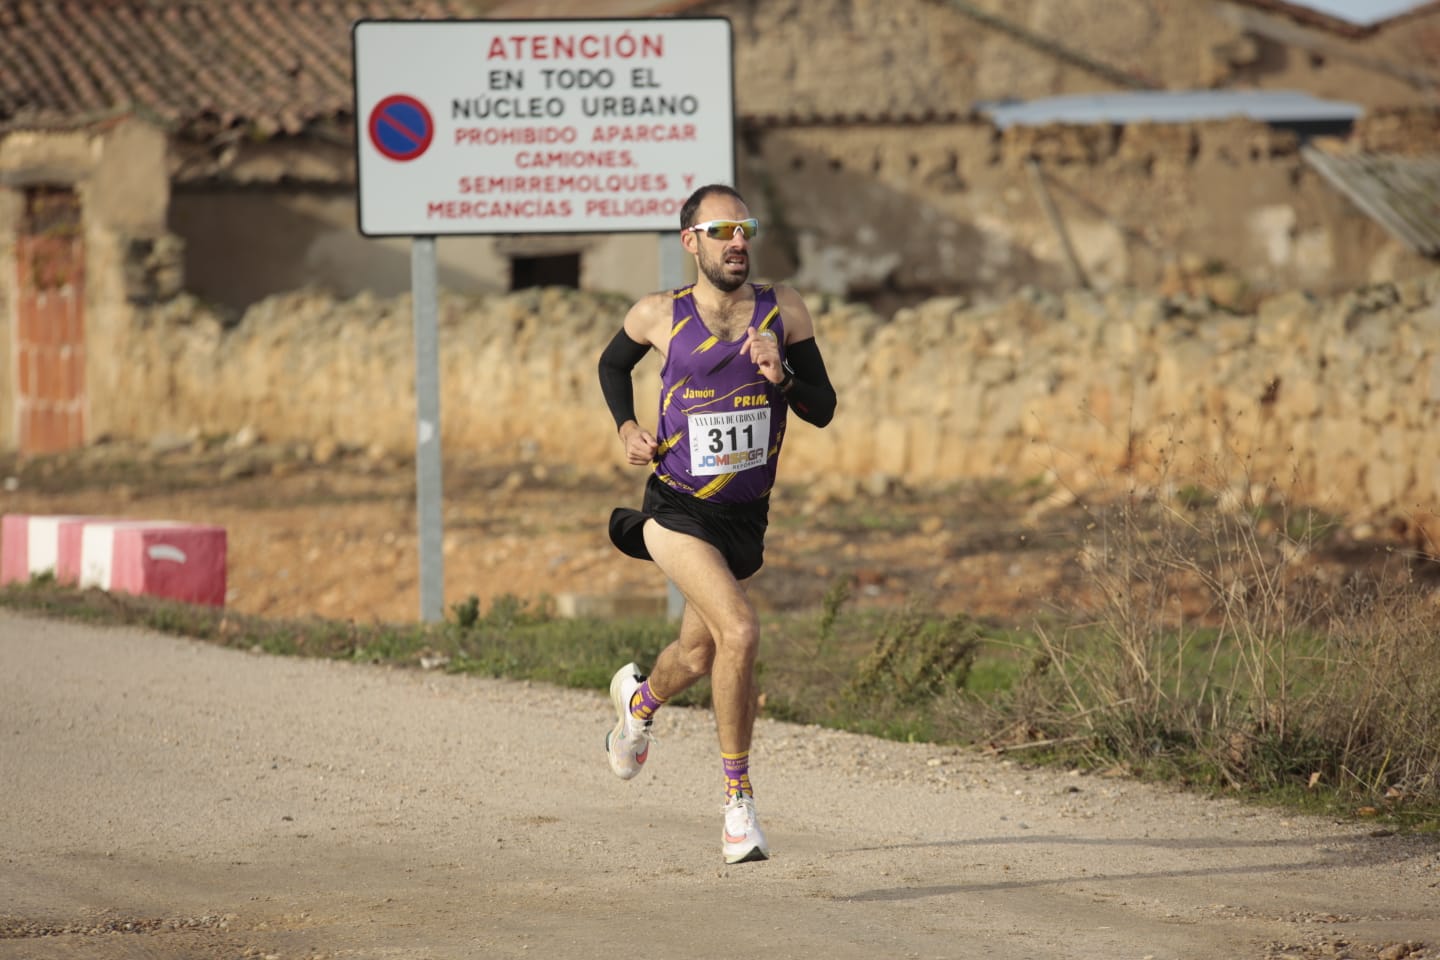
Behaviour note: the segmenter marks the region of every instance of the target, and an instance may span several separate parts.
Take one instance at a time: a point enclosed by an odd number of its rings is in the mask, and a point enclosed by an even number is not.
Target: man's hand
[[[624,422],[619,431],[619,436],[626,453],[627,463],[638,466],[648,465],[653,462],[658,446],[654,436],[640,427],[634,420]]]
[[[785,374],[780,361],[778,341],[775,332],[768,330],[757,332],[754,326],[746,329],[746,339],[741,348],[741,354],[755,363],[764,377],[771,383],[780,383]]]

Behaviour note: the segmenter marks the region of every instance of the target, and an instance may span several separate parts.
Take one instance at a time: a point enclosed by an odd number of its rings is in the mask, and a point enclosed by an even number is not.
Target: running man
[[[705,676],[710,676],[725,789],[722,851],[727,864],[768,859],[770,850],[757,819],[748,760],[758,703],[754,672],[760,636],[758,616],[744,583],[762,567],[769,501],[786,432],[788,410],[819,428],[831,422],[837,401],[815,338],[814,323],[800,296],[788,287],[750,283],[750,243],[760,229],[740,195],[730,186],[712,184],[696,190],[681,209],[681,242],[698,267],[694,285],[647,295],[635,304],[599,360],[599,379],[629,464],[652,467],[641,510],[618,508],[610,516],[610,539],[628,556],[654,561],[687,600],[677,638],[661,652],[647,677],[631,662],[614,674],[610,689],[618,720],[605,739],[610,765],[623,780],[637,776],[648,758],[655,710]],[[652,347],[663,359],[657,430],[648,432],[636,419],[631,371]]]

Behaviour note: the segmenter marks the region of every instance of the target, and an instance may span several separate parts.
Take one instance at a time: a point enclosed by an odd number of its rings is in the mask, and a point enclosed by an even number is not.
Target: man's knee
[[[759,627],[758,620],[752,617],[742,617],[722,626],[716,639],[716,647],[727,655],[749,661],[754,659],[758,651],[759,643]]]

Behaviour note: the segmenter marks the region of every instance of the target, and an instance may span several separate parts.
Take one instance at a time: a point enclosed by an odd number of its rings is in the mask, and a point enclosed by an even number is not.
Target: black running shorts
[[[653,474],[647,483],[641,511],[620,507],[612,511],[609,526],[610,538],[617,548],[629,556],[644,560],[652,560],[644,541],[643,527],[646,520],[653,519],[666,529],[695,537],[719,549],[736,580],[743,580],[757,573],[763,564],[764,537],[768,524],[768,497],[742,504],[713,503],[676,491]]]

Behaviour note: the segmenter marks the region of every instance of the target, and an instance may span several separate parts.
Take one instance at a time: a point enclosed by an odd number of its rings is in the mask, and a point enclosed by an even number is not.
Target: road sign
[[[434,125],[432,117],[424,103],[409,95],[397,94],[382,99],[371,111],[368,126],[371,145],[388,159],[398,162],[406,162],[422,156],[434,140]]]
[[[732,27],[723,17],[555,21],[358,21],[353,29],[356,116],[366,133],[356,138],[360,233],[371,236],[412,236],[556,233],[668,232],[677,230],[679,208],[694,188],[711,182],[735,183]]]

